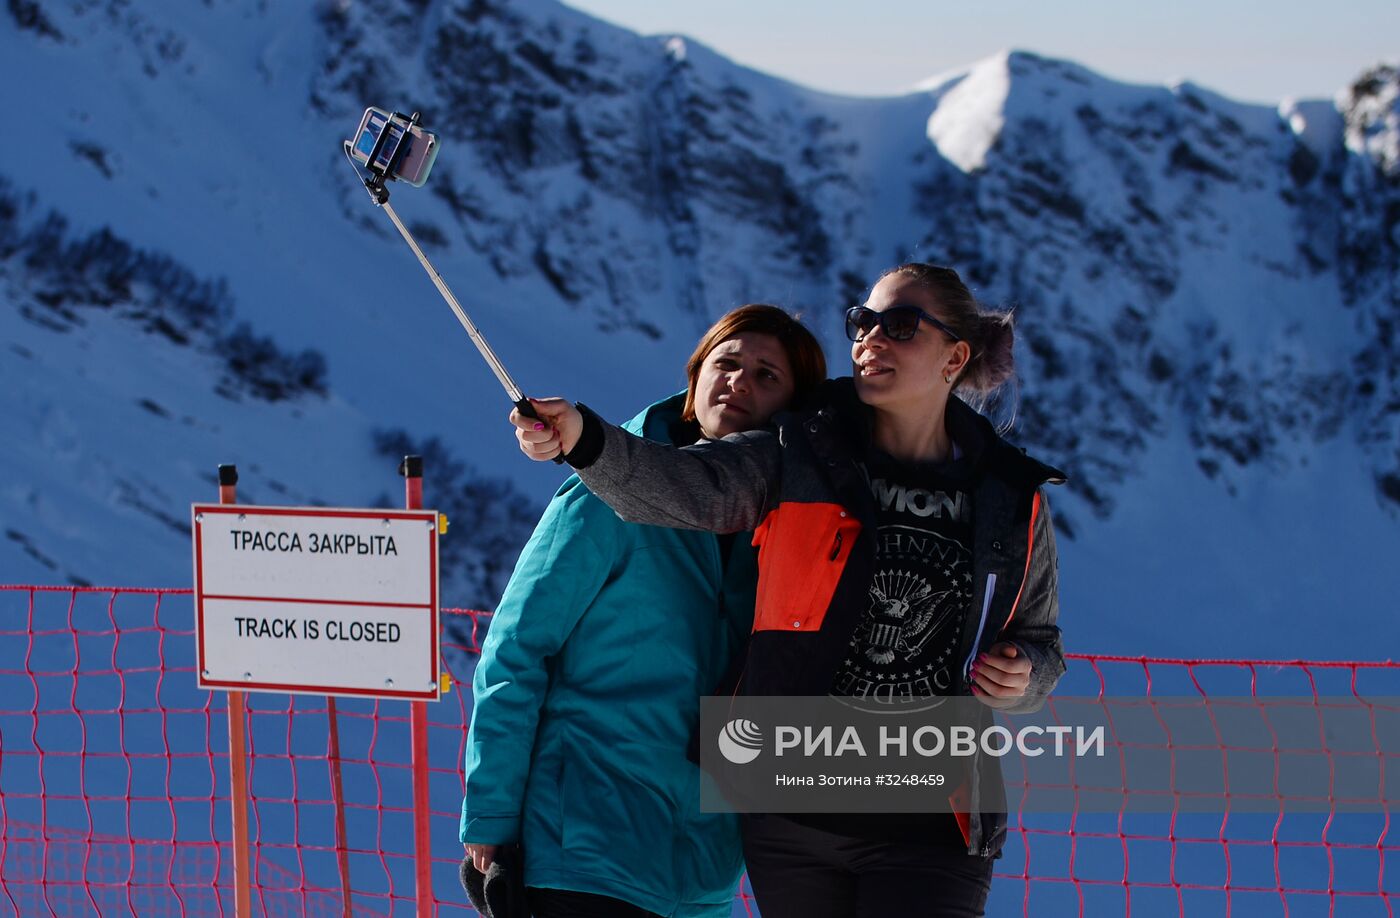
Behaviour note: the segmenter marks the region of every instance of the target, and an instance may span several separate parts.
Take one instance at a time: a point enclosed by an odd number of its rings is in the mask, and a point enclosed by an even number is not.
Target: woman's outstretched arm
[[[743,432],[680,449],[639,437],[606,422],[585,407],[573,405],[561,399],[531,400],[542,421],[525,418],[514,410],[511,415],[522,451],[535,460],[549,460],[561,452],[586,485],[625,521],[722,533],[755,530],[771,507],[776,496],[781,450],[777,435],[769,430]]]

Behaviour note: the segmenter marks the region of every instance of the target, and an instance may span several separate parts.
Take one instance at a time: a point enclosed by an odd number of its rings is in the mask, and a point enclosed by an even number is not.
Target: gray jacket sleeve
[[[1043,494],[1035,528],[1030,561],[1017,613],[998,638],[1013,642],[1032,665],[1030,681],[1025,693],[1014,705],[1000,709],[1010,713],[1031,713],[1039,710],[1065,670],[1060,630],[1057,625],[1058,611],[1058,570],[1057,553],[1048,503]]]
[[[721,440],[704,441],[681,449],[631,434],[603,421],[604,442],[601,453],[589,466],[575,470],[587,487],[627,522],[723,533],[755,530],[770,508],[770,499],[776,499],[780,469],[780,447],[776,433],[766,430],[733,434]]]

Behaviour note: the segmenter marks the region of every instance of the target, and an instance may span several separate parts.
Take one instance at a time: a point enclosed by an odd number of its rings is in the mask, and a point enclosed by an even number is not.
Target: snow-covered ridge
[[[127,582],[163,582],[170,559],[131,553],[131,544],[188,539],[189,520],[178,494],[212,493],[217,482],[210,461],[232,458],[248,438],[263,440],[258,452],[294,451],[304,426],[316,430],[320,449],[341,448],[340,463],[364,474],[377,462],[381,473],[407,453],[422,455],[435,485],[436,505],[461,524],[458,537],[442,545],[443,586],[477,605],[489,604],[504,586],[512,554],[528,533],[540,508],[505,481],[482,476],[438,439],[417,437],[403,430],[376,429],[325,391],[326,359],[317,351],[288,353],[240,319],[224,278],[201,278],[167,256],[136,248],[106,228],[76,237],[57,213],[43,213],[34,193],[20,195],[0,176],[0,323],[8,347],[0,377],[9,405],[5,415],[7,444],[26,474],[11,480],[2,497],[21,512],[6,515],[6,546],[45,581],[90,584],[93,572],[110,567],[116,554]],[[286,465],[318,471],[317,491],[255,464],[242,470],[242,501],[315,505],[333,479],[303,455]],[[364,490],[350,503],[393,506],[388,487],[375,494]]]
[[[372,430],[413,430],[543,500],[559,471],[523,466],[500,422],[503,399],[391,228],[355,187],[338,147],[367,103],[420,111],[446,143],[428,188],[395,190],[395,204],[527,390],[570,394],[619,419],[681,384],[680,364],[710,318],[743,301],[769,301],[804,310],[841,368],[840,313],[888,266],[911,257],[957,265],[985,301],[1018,309],[1022,396],[1015,439],[1071,473],[1069,491],[1054,494],[1072,600],[1107,610],[1114,584],[1146,584],[1157,609],[1187,604],[1176,570],[1199,571],[1209,601],[1261,612],[1282,603],[1343,602],[1322,580],[1299,582],[1300,553],[1319,552],[1323,569],[1354,563],[1393,535],[1400,494],[1396,85],[1393,67],[1366,72],[1334,99],[1245,106],[1193,85],[1126,86],[1071,63],[1011,50],[893,99],[848,99],[815,92],[740,67],[686,37],[640,37],[548,0],[380,0],[300,6],[170,3],[159,9],[89,1],[7,7],[14,28],[0,30],[0,97],[21,122],[51,125],[57,145],[16,147],[6,168],[17,189],[34,192],[83,238],[105,226],[136,249],[169,257],[198,277],[226,278],[240,317],[284,352],[325,354],[323,407],[294,419],[287,404],[204,402],[220,371],[214,358],[162,375],[139,332],[110,339],[101,353],[126,368],[122,392],[178,390],[250,455],[281,457],[275,479],[304,498],[355,503],[380,492]],[[8,435],[102,444],[116,466],[144,469],[186,460],[203,470],[236,456],[195,439],[170,440],[160,461],[126,445],[125,425],[155,443],[163,430],[115,413],[111,430],[52,420],[87,396],[48,381],[48,428],[28,406],[24,384],[1,396]],[[128,544],[77,550],[68,519],[104,496],[75,496],[60,512],[36,510],[33,487],[0,491],[0,515],[35,549],[85,579],[178,579],[182,560],[131,566]],[[1288,540],[1289,521],[1317,502],[1311,525],[1344,499],[1348,518],[1303,547]],[[1250,560],[1203,558],[1202,518],[1250,549]],[[50,481],[43,452],[12,451],[4,460],[9,482]],[[26,551],[0,541],[0,580],[47,576]],[[145,558],[179,551],[179,536],[169,526],[131,540]],[[17,326],[31,354],[69,353],[27,321]],[[208,497],[197,477],[164,493],[166,504]],[[1400,583],[1352,586],[1359,610]],[[2,356],[7,380],[31,378],[11,350]],[[1198,511],[1186,517],[1158,506],[1165,492]],[[20,303],[7,297],[0,309],[14,323]],[[329,479],[318,470],[358,455]],[[509,538],[491,547],[508,567]]]

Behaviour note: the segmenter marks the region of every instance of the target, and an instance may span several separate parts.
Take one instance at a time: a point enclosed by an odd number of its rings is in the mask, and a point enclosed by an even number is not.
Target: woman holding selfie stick
[[[846,695],[877,702],[937,695],[972,695],[989,707],[1015,712],[1037,710],[1062,673],[1054,534],[1040,487],[1064,476],[1003,441],[990,422],[958,396],[986,400],[1014,376],[1011,317],[983,311],[953,269],[910,263],[885,272],[862,305],[847,311],[854,378],[828,381],[807,412],[778,415],[776,432],[756,431],[677,450],[645,443],[558,398],[534,402],[545,424],[511,414],[523,452],[538,460],[563,454],[589,488],[628,520],[725,532],[754,529],[761,567],[753,633],[736,690],[750,695]],[[982,914],[1006,831],[1005,793],[997,780],[955,786],[949,813],[745,817],[743,831],[749,877],[764,918],[888,915],[973,916]],[[997,775],[995,760],[980,766]]]
[[[501,845],[522,843],[526,899],[535,918],[668,915],[728,917],[742,866],[738,820],[732,814],[699,812],[699,770],[686,756],[703,697],[715,690],[751,628],[756,569],[750,538],[627,524],[572,477],[553,498],[523,552],[492,620],[473,679],[474,702],[468,739],[461,835],[473,867],[485,874]],[[687,366],[688,390],[650,407],[626,426],[637,435],[681,446],[763,426],[795,397],[807,396],[827,375],[820,344],[798,321],[774,306],[748,304],[725,315],[702,337]]]

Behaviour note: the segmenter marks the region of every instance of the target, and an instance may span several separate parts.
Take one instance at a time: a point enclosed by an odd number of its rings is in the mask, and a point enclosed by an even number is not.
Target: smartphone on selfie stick
[[[354,139],[343,141],[343,149],[374,203],[383,209],[413,251],[522,416],[540,420],[535,411],[422,250],[389,203],[388,181],[401,181],[413,187],[423,187],[441,146],[437,136],[421,127],[418,112],[408,116],[374,107],[365,110]],[[562,457],[555,457],[554,463],[562,463]],[[369,174],[368,178],[361,170],[362,166]]]

